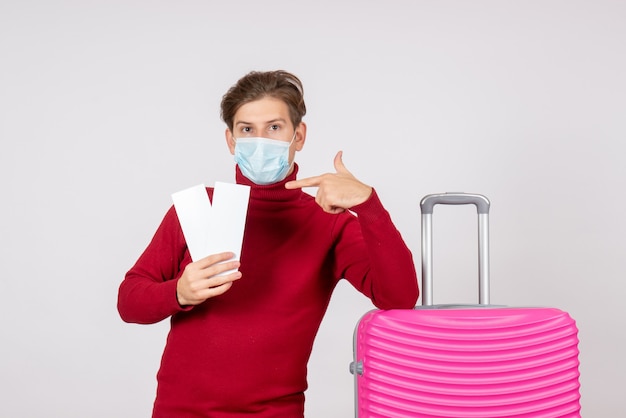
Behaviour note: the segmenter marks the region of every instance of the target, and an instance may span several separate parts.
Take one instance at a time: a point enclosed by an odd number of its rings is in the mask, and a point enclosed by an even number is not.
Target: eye
[[[270,125],[269,128],[270,131],[276,131],[280,130],[280,126],[277,124],[272,124],[274,125]]]
[[[253,128],[250,126],[242,126],[240,129],[240,131],[241,135],[245,135],[248,136],[253,132]]]

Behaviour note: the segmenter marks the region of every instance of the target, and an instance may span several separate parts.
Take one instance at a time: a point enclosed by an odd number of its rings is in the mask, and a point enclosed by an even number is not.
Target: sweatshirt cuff
[[[173,314],[180,312],[192,310],[193,306],[191,305],[180,305],[178,301],[177,294],[177,283],[179,279],[178,277],[177,279],[164,282],[165,283],[161,284],[167,288],[166,292],[168,301],[169,308]]]
[[[372,187],[372,192],[368,199],[360,204],[352,207],[350,211],[354,212],[358,217],[360,221],[368,222],[372,223],[378,220],[382,217],[388,217],[388,214],[386,210],[383,206],[375,189]]]

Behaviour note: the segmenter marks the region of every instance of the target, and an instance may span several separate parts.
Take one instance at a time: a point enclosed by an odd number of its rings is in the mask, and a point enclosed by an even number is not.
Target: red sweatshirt
[[[344,278],[382,309],[414,307],[418,296],[416,274],[412,256],[375,193],[365,202],[351,209],[358,217],[346,212],[336,215],[323,212],[312,197],[298,189],[288,191],[283,184],[296,178],[297,167],[283,182],[267,186],[254,185],[236,169],[236,183],[251,185],[251,193],[240,261],[242,276],[226,293],[194,307],[181,307],[176,300],[176,282],[191,259],[174,208],[170,208],[147,248],[127,274],[119,289],[118,309],[123,321],[146,324],[157,322],[171,316],[171,327],[157,377],[158,386],[153,418],[201,417],[228,418],[245,416],[290,418],[303,417],[307,366],[316,333],[338,280]]]

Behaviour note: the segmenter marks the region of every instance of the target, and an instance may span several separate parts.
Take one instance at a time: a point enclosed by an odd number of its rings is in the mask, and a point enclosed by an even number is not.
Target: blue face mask
[[[260,185],[266,185],[276,183],[285,179],[291,167],[289,160],[289,148],[293,140],[289,142],[259,137],[245,138],[236,139],[234,158],[244,176],[253,182]]]

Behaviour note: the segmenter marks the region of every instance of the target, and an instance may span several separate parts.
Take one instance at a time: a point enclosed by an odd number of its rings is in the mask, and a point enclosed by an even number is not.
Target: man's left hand
[[[347,169],[342,160],[342,151],[339,151],[334,158],[334,166],[336,173],[326,173],[321,175],[288,182],[284,185],[288,189],[293,189],[305,187],[317,187],[318,189],[315,200],[320,207],[326,212],[336,214],[344,211],[364,202],[371,196],[372,188],[356,179]]]

